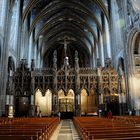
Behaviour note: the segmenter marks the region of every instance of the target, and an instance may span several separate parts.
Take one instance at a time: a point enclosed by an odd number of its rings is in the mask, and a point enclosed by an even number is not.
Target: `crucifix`
[[[61,39],[60,44],[63,44],[64,50],[64,59],[63,68],[69,66],[69,59],[67,55],[67,49],[68,45],[70,42],[69,40],[68,42],[68,37],[66,36],[64,36],[62,40]]]
[[[69,62],[67,54],[67,46],[69,42],[68,42],[66,37],[64,37],[64,62],[65,76],[65,90],[67,94],[67,80],[68,72]]]

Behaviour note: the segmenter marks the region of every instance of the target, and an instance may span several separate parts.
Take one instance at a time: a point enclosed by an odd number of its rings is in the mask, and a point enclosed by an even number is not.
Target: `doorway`
[[[35,100],[36,112],[35,112],[37,117],[38,116],[40,115],[43,116],[51,116],[52,114],[52,94],[50,90],[48,90],[50,89],[46,90],[44,97],[42,94],[41,90],[38,89],[35,94]]]
[[[60,90],[58,93],[59,108],[59,112],[61,113],[61,119],[72,119],[74,114],[74,93],[72,89],[69,90],[67,95],[65,95],[63,90]]]
[[[28,110],[29,112],[29,97],[16,97],[15,100],[15,116],[18,117],[28,117],[29,113]]]

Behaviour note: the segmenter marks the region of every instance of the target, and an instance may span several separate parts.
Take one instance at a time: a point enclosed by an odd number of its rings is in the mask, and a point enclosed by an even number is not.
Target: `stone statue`
[[[35,62],[33,58],[31,61],[31,70],[32,72],[35,68]]]

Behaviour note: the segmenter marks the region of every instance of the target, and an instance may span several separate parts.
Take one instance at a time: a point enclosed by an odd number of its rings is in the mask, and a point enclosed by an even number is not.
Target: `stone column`
[[[31,82],[31,89],[30,102],[30,109],[29,116],[33,117],[33,116],[37,115],[35,113],[35,86],[34,88],[35,84],[35,80],[34,77],[32,73],[34,72],[32,70],[31,72],[31,79],[32,77]]]
[[[8,4],[7,6],[8,2],[8,0],[2,0],[3,2],[2,3],[2,7],[1,20],[2,30],[5,26],[6,15],[8,11],[7,12],[8,8]]]
[[[31,105],[34,105],[34,101],[35,103],[34,99],[34,95],[32,93],[31,98]]]
[[[103,37],[101,33],[100,32],[99,38],[99,42],[100,50],[100,54],[101,58],[100,56],[101,62],[101,66],[104,67],[105,66],[104,53],[103,42],[103,38],[101,37]]]
[[[96,66],[96,63],[95,52],[93,52],[93,68],[97,67]]]
[[[101,115],[100,112],[101,114],[100,110],[102,110],[101,97],[101,83],[100,85],[101,79],[101,70],[100,66],[98,66],[97,71],[97,100],[98,104],[97,102],[98,106],[98,112],[99,116]]]
[[[33,34],[31,33],[29,40],[29,45],[28,58],[28,62],[30,68],[31,63],[32,53],[33,41]]]
[[[20,31],[20,4],[21,4],[21,1],[20,0],[19,1],[17,1],[17,13],[16,13],[16,23],[15,23],[16,24],[15,27],[16,27],[16,33],[15,33],[15,42],[14,43],[16,50],[18,50],[18,45],[20,40],[19,38],[19,34],[21,34],[19,32]],[[17,53],[18,53],[18,52]],[[18,54],[17,55],[18,55]]]
[[[18,63],[17,61],[16,66],[18,66],[19,61],[20,63],[21,56],[21,52],[22,54],[21,49],[21,44],[22,30],[22,19],[20,17],[20,10],[21,0],[18,0],[18,10],[17,19],[18,17],[17,22],[17,27],[18,25],[17,30],[17,40],[16,45],[17,49],[16,50],[17,54],[17,58],[16,56]]]
[[[55,50],[53,54],[53,113],[57,113],[59,109],[58,102],[57,86],[57,51]]]
[[[105,16],[104,18],[104,22],[105,26],[104,24],[105,28],[105,32],[106,40],[105,39],[106,43],[105,41],[106,46],[106,48],[105,46],[106,52],[105,57],[108,58],[112,58],[111,55],[111,48],[110,35],[110,31],[109,27],[110,29],[109,24]]]
[[[29,47],[29,38],[27,26],[28,20],[26,17],[24,21],[22,24],[21,40],[20,48],[21,46],[20,51],[22,52],[20,58],[21,58],[24,59],[22,58],[27,59],[28,57],[28,52],[27,54]]]
[[[14,95],[9,95],[10,97],[8,111],[8,116],[9,118],[13,118],[14,116]]]
[[[80,116],[80,109],[79,96],[78,90],[75,90],[75,116]]]
[[[39,64],[39,68],[43,67],[42,66],[42,60],[43,62],[41,55],[42,55],[40,50],[39,54],[40,52]],[[43,36],[40,36],[39,39],[39,50],[42,46],[41,47],[42,44]]]
[[[34,48],[34,54],[35,64],[37,67],[37,45],[35,45]]]
[[[40,55],[40,50],[38,53],[38,58],[37,59],[38,63],[37,61],[38,65],[38,68],[40,68],[40,60],[41,56]]]
[[[100,46],[96,45],[96,59],[99,59],[99,47]]]
[[[119,102],[119,107],[120,115],[122,115],[122,102],[121,89],[121,79],[119,75],[118,80],[118,90]]]
[[[78,116],[80,115],[80,110],[79,97],[80,81],[79,76],[79,64],[78,51],[75,51],[75,69],[76,73],[75,80],[76,81],[75,86],[76,87],[75,90],[75,115]]]
[[[9,8],[8,6],[9,0],[4,0],[3,2],[3,6],[2,21],[2,29],[3,29],[2,33],[3,39],[2,49],[1,64],[2,68],[1,69],[1,78],[2,80],[0,82],[0,117],[3,114],[5,114],[5,110],[6,96],[6,90],[7,82],[8,72],[7,68],[8,62],[8,43],[7,39],[8,41],[7,35],[8,37],[8,29],[9,25],[8,27],[9,21],[8,23],[9,17],[8,19],[9,15],[8,17],[9,12]]]

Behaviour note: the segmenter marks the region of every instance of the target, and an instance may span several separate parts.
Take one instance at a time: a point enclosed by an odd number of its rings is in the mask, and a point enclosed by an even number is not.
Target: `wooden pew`
[[[83,140],[101,139],[125,139],[129,137],[132,138],[136,139],[140,138],[140,128],[136,127],[135,126],[130,124],[126,121],[121,121],[117,120],[115,121],[111,119],[100,118],[92,117],[94,118],[84,117],[77,117],[75,118],[74,119],[74,123]]]
[[[7,140],[12,139],[12,137],[15,137],[15,140],[29,139],[32,140],[48,140],[57,126],[59,122],[59,119],[57,118],[13,118],[15,119],[5,120],[5,122],[0,124],[0,139],[2,139]],[[11,135],[11,138],[10,137]]]

